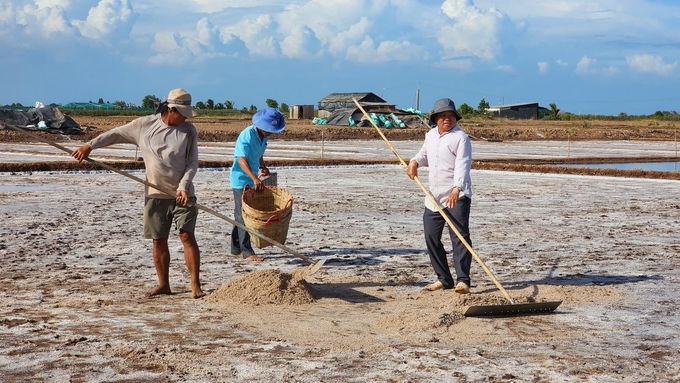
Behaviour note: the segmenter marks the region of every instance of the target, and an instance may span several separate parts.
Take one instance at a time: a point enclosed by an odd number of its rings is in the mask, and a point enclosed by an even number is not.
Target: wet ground
[[[149,300],[142,297],[156,282],[148,241],[141,239],[142,186],[118,175],[94,170],[97,166],[78,165],[65,153],[47,144],[22,143],[26,138],[1,131],[0,158],[0,213],[5,221],[0,242],[0,373],[8,381],[79,382],[255,381],[440,382],[496,381],[567,382],[679,382],[676,304],[679,288],[674,265],[680,250],[676,172],[557,169],[555,163],[598,161],[668,161],[678,157],[676,133],[672,127],[633,124],[505,121],[504,125],[486,121],[462,124],[474,140],[472,232],[475,250],[516,301],[563,301],[551,315],[487,319],[463,317],[468,306],[508,303],[481,268],[473,264],[473,293],[465,297],[446,291],[425,294],[421,288],[433,278],[421,235],[422,193],[404,174],[394,155],[373,129],[318,127],[292,122],[280,140],[272,140],[266,157],[278,173],[278,182],[296,197],[287,245],[313,259],[327,261],[322,269],[306,279],[312,303],[285,304],[268,298],[267,281],[247,278],[303,270],[305,262],[275,247],[260,250],[264,263],[248,263],[227,253],[231,224],[202,212],[196,232],[202,252],[202,280],[209,297],[193,301],[178,239],[171,238],[173,295]],[[202,169],[196,179],[199,202],[230,216],[233,204],[227,178],[233,139],[248,122],[198,121]],[[121,145],[93,152],[93,158],[127,169],[143,168],[132,146]],[[79,121],[93,128],[82,136],[42,135],[74,150],[86,139],[123,122],[122,118]],[[419,148],[423,130],[385,132],[398,152],[407,160]],[[250,303],[237,299],[240,291],[228,290],[229,283],[245,283],[253,297]]]
[[[672,141],[505,141],[501,142],[473,141],[473,169],[500,170],[547,173],[592,175],[680,180],[680,172],[643,171],[639,169],[623,170],[561,167],[560,164],[595,164],[625,162],[631,163],[679,161],[677,143]],[[319,166],[399,163],[398,159],[383,139],[362,140],[292,141],[271,139],[267,153],[268,164],[276,166]],[[78,164],[63,150],[46,143],[0,143],[0,172],[59,171],[96,170],[102,168],[94,163]],[[132,145],[116,145],[111,147],[100,149],[92,154],[93,159],[123,169],[144,169],[143,161],[135,161],[138,156],[137,148]],[[211,142],[200,142],[199,147],[199,159],[203,168],[225,168],[231,165],[233,153],[233,143]],[[414,140],[389,142],[405,161],[415,154],[422,143]],[[73,151],[84,141],[72,141],[58,143],[62,147]]]
[[[197,300],[190,298],[189,280],[178,239],[171,238],[171,280],[175,294],[148,300],[142,297],[156,282],[149,242],[141,238],[143,186],[116,174],[104,172],[19,171],[0,173],[0,216],[4,219],[0,245],[0,375],[8,381],[67,382],[289,382],[442,382],[500,381],[515,382],[680,382],[677,299],[680,292],[675,264],[680,253],[678,182],[673,180],[473,169],[472,246],[511,295],[518,300],[563,301],[553,314],[492,319],[462,317],[465,307],[489,301],[503,303],[503,297],[478,264],[473,265],[473,289],[467,297],[449,291],[426,293],[421,289],[434,278],[424,247],[421,219],[424,195],[398,165],[277,166],[278,182],[296,198],[286,245],[315,260],[327,260],[320,271],[306,279],[315,301],[307,304],[252,304],[235,302],[218,295]],[[247,262],[228,254],[230,223],[202,212],[196,232],[202,252],[202,280],[207,293],[260,270],[294,272],[307,264],[275,247],[257,251],[266,258],[262,263]],[[477,159],[596,156],[674,155],[674,142],[587,142],[581,146],[566,142],[497,143],[473,142]],[[271,141],[271,162],[306,156],[397,161],[381,141],[323,143]],[[199,202],[231,217],[233,206],[227,168],[202,168],[196,179]],[[5,147],[4,151],[21,150],[19,157],[42,156],[41,162],[53,162],[57,153],[45,146]],[[228,144],[202,144],[203,161],[230,157]],[[112,161],[134,157],[134,147],[119,147],[92,153]],[[405,158],[413,154],[420,144],[416,141],[401,141],[394,144]]]

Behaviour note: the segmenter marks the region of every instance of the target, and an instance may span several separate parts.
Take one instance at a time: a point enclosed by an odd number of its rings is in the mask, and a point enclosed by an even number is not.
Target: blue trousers
[[[470,252],[451,229],[449,229],[452,246],[453,261],[456,274],[455,281],[450,271],[446,252],[442,240],[443,228],[447,223],[438,211],[432,211],[426,208],[423,217],[425,240],[431,263],[439,281],[447,288],[453,288],[455,284],[462,281],[470,286],[470,271],[472,256]],[[467,243],[472,246],[469,230],[469,220],[471,201],[467,196],[458,200],[455,207],[443,209]]]

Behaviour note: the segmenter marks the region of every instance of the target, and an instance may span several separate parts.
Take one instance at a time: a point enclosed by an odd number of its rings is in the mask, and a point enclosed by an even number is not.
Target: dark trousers
[[[231,253],[235,255],[242,254],[243,259],[249,256],[254,254],[250,239],[250,235],[247,231],[236,226],[234,226],[231,235],[232,239],[231,244]],[[239,189],[233,189],[234,203],[235,204],[234,217],[236,222],[245,225],[242,213],[242,200],[243,188]]]
[[[447,254],[442,241],[443,228],[447,224],[445,220],[438,211],[432,211],[426,208],[423,216],[424,232],[426,244],[432,265],[439,281],[443,284],[445,288],[452,288],[457,283],[462,281],[470,286],[470,271],[472,256],[470,252],[453,231],[449,228],[449,233],[451,238],[453,259],[456,275],[456,279],[454,280],[450,271],[447,259]],[[469,230],[469,220],[471,201],[468,197],[464,197],[459,199],[455,207],[443,209],[467,243],[472,246]]]

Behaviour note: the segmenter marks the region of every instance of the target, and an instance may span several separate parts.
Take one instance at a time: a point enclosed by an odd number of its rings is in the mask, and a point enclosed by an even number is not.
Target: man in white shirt
[[[471,142],[467,134],[456,124],[462,117],[456,110],[454,102],[446,97],[436,102],[430,120],[438,126],[426,134],[425,142],[419,152],[410,162],[407,169],[408,176],[413,180],[418,174],[418,166],[429,166],[429,189],[431,193],[454,224],[461,235],[470,246],[469,219],[472,193],[470,174],[472,158]],[[431,263],[437,276],[437,281],[424,287],[426,291],[455,288],[456,293],[465,294],[469,293],[470,281],[470,270],[472,255],[463,242],[449,229],[451,240],[456,279],[452,278],[447,259],[447,254],[441,239],[446,222],[430,199],[426,197],[425,202],[426,208],[423,217],[425,239]]]

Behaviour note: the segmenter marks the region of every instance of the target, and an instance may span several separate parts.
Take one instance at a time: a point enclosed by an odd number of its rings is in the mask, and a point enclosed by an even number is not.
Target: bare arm
[[[87,144],[85,144],[80,147],[71,153],[71,156],[76,159],[79,163],[83,160],[88,157],[92,150],[92,148]]]
[[[263,177],[264,176],[268,176],[271,174],[269,170],[264,161],[263,157],[261,157],[259,161],[260,170],[259,172],[259,176]]]
[[[251,168],[248,163],[247,159],[243,156],[239,156],[237,159],[239,165],[242,171],[252,179],[254,183],[254,188],[257,190],[261,190],[264,188],[264,184],[262,182]]]

